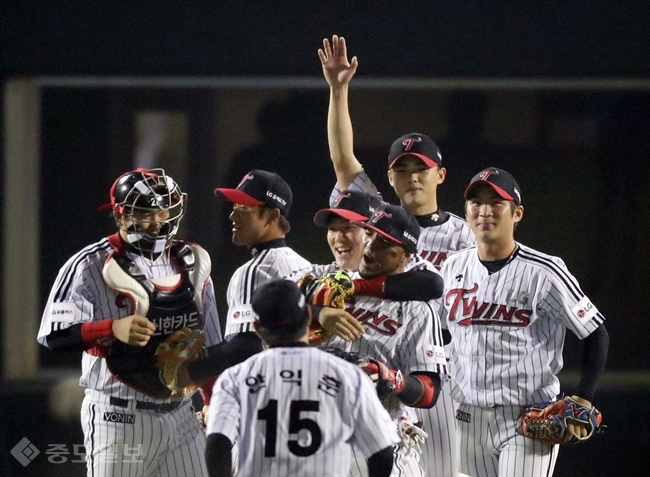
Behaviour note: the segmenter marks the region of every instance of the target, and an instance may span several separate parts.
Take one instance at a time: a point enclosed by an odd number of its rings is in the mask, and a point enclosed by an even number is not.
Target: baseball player
[[[322,346],[330,346],[355,352],[369,357],[378,364],[371,371],[377,379],[379,389],[385,381],[391,382],[392,391],[385,398],[384,404],[393,418],[402,425],[404,441],[395,453],[395,464],[392,475],[425,475],[419,463],[420,457],[408,435],[421,434],[411,423],[414,417],[410,408],[430,408],[435,404],[447,374],[443,343],[438,315],[426,301],[399,302],[373,297],[357,297],[347,301],[345,309],[366,327],[366,331],[358,340],[347,342],[335,337],[325,341]],[[378,208],[366,223],[359,223],[365,230],[365,246],[358,273],[361,277],[369,279],[376,277],[403,273],[406,264],[416,250],[420,229],[414,217],[401,207],[387,205]]]
[[[83,350],[81,383],[86,389],[81,412],[88,476],[174,475],[179,476],[207,475],[204,457],[205,437],[194,414],[190,397],[174,400],[148,394],[138,389],[151,381],[163,389],[153,388],[156,395],[164,395],[166,390],[159,381],[157,369],[151,365],[157,345],[180,328],[203,329],[208,346],[220,342],[221,336],[208,255],[199,245],[181,242],[174,239],[185,208],[186,197],[172,178],[161,169],[138,169],[119,176],[110,190],[110,204],[101,207],[110,209],[120,231],[83,249],[69,259],[59,272],[46,304],[38,336],[38,342],[54,351]]]
[[[454,377],[453,397],[460,403],[457,416],[460,439],[461,471],[472,476],[551,476],[559,446],[518,435],[516,422],[522,407],[555,400],[560,390],[557,374],[563,366],[562,349],[567,328],[584,341],[583,366],[579,385],[573,398],[588,407],[593,399],[598,379],[604,368],[608,349],[608,337],[601,313],[585,294],[560,258],[541,253],[515,241],[514,231],[524,214],[520,188],[511,174],[491,166],[474,176],[465,192],[466,215],[476,239],[476,245],[449,257],[442,268],[445,287],[443,316],[451,333],[454,346],[452,369]],[[587,430],[579,427],[578,432],[585,437]]]
[[[225,371],[215,384],[207,428],[208,440],[206,458],[210,476],[230,476],[231,447],[236,441],[241,449],[237,476],[343,476],[349,472],[352,443],[360,448],[367,459],[371,476],[389,476],[393,465],[393,446],[400,441],[394,424],[379,400],[371,381],[359,367],[307,344],[307,333],[311,316],[304,297],[296,285],[287,280],[273,280],[262,285],[254,292],[251,305],[256,317],[253,328],[269,348],[244,362]]]
[[[317,277],[340,270],[357,272],[364,249],[364,230],[354,222],[365,222],[383,202],[374,195],[359,191],[345,190],[337,197],[332,207],[319,210],[314,217],[314,223],[318,226],[327,228],[327,241],[335,261],[329,264],[313,264],[307,269],[292,275],[289,279],[297,281],[307,274]],[[355,295],[364,296],[372,296],[398,301],[426,301],[441,297],[443,285],[441,276],[431,264],[416,256],[406,264],[409,269],[407,273],[380,276],[369,279],[357,278],[353,280]],[[321,311],[319,320],[325,329],[332,330],[339,336],[349,339],[358,339],[365,329],[356,319],[345,319],[339,315],[325,316]]]
[[[442,156],[438,147],[431,138],[423,134],[411,133],[394,140],[388,155],[388,179],[403,207],[415,216],[420,226],[420,234],[417,251],[418,255],[431,263],[439,270],[447,256],[474,243],[474,238],[466,221],[455,215],[439,208],[437,198],[437,188],[445,180],[446,170],[442,165]],[[324,47],[318,53],[322,63],[323,73],[330,87],[330,100],[328,118],[328,136],[330,153],[337,179],[330,201],[334,201],[342,189],[349,189],[377,193],[375,186],[354,154],[353,145],[353,133],[348,104],[349,83],[356,71],[358,64],[356,56],[348,61],[345,39],[334,35],[331,42],[324,38]],[[436,406],[428,410],[418,410],[417,414],[429,436],[423,454],[423,465],[428,475],[455,476],[458,471],[458,453],[455,436],[455,404],[450,395],[450,386],[445,386]],[[451,345],[446,344],[447,356],[453,352]],[[443,333],[446,343],[451,339],[445,329]]]

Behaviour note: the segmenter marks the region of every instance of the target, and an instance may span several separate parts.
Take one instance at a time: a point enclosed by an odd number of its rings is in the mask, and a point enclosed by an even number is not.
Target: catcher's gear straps
[[[131,298],[134,306],[134,313],[145,317],[149,309],[149,297],[154,287],[173,287],[182,279],[180,274],[155,280],[149,280],[142,276],[135,278],[125,271],[115,258],[124,254],[121,245],[107,260],[102,271],[103,278],[109,286],[117,292],[125,294]],[[202,311],[202,297],[205,284],[210,274],[211,266],[211,261],[208,253],[200,245],[179,243],[172,247],[171,252],[172,258],[183,270],[187,271],[190,280],[196,289],[194,299],[198,309]]]

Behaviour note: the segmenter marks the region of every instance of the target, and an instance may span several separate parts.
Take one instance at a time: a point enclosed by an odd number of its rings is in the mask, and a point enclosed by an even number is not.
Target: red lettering
[[[514,314],[517,309],[511,306],[509,310],[506,305],[500,305],[495,314],[494,317],[495,320],[498,320],[501,316],[503,321],[507,321],[509,322],[511,321]]]

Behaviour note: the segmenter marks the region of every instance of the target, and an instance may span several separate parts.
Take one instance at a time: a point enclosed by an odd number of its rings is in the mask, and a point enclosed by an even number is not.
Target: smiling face
[[[393,167],[388,171],[388,179],[396,194],[399,198],[403,207],[414,215],[423,215],[433,213],[438,209],[437,200],[437,187],[444,181],[447,170],[439,166],[431,168],[416,156],[407,155],[397,161]]]
[[[476,237],[477,241],[489,245],[499,245],[514,242],[514,233],[515,225],[523,218],[523,206],[516,206],[514,202],[501,198],[491,186],[485,184],[476,187],[468,198],[465,204],[466,217]]]
[[[354,271],[358,270],[360,260],[364,250],[364,245],[363,241],[364,233],[363,229],[353,224],[348,220],[333,215],[328,224],[327,236],[327,240],[338,267],[348,271]]]
[[[389,275],[403,272],[406,263],[411,255],[402,246],[378,233],[369,229],[364,229],[364,238],[365,246],[361,260],[359,264],[359,273],[364,278],[374,278],[383,275]]]

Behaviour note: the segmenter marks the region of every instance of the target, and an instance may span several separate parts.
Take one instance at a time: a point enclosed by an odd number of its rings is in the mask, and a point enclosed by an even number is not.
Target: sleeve
[[[410,302],[403,305],[403,312],[405,316],[405,332],[398,350],[398,354],[401,370],[409,374],[418,371],[425,371],[439,374],[442,382],[448,373],[440,322],[437,314],[429,304],[424,302]]]
[[[307,274],[311,274],[315,278],[320,277],[336,269],[336,263],[324,265],[320,264],[313,264],[296,272],[290,274],[290,275],[285,278],[295,283],[299,282],[301,278]]]
[[[362,170],[357,176],[351,185],[350,184],[349,190],[353,190],[370,193],[376,196],[381,200],[382,200],[381,194],[378,192],[376,187],[365,171],[366,170]],[[329,201],[330,206],[333,206],[335,200],[341,192],[339,188],[338,183],[336,183],[331,193]]]
[[[239,434],[241,409],[240,397],[237,386],[237,375],[235,367],[225,371],[216,381],[212,391],[211,404],[208,414],[208,420],[206,428],[206,435],[215,434],[219,433],[225,436],[233,443],[235,443]]]
[[[544,314],[562,322],[565,327],[573,332],[579,339],[583,339],[590,335],[605,319],[588,297],[584,294],[575,278],[571,275],[562,261],[558,259],[553,261],[547,276],[545,285],[546,291],[537,306]]]
[[[401,441],[397,432],[396,425],[379,399],[370,379],[360,371],[355,370],[354,392],[350,397],[353,401],[354,429],[352,440],[367,458],[389,446],[395,445]]]
[[[203,312],[205,320],[205,327],[204,331],[206,335],[206,346],[211,346],[217,344],[222,341],[221,329],[218,312],[213,282],[211,278],[207,279],[203,292]]]
[[[37,339],[40,344],[47,346],[47,336],[54,332],[66,329],[73,325],[93,321],[94,317],[94,302],[96,295],[89,289],[88,284],[104,283],[100,270],[96,270],[92,263],[81,260],[75,255],[60,270],[48,298],[42,317]]]

